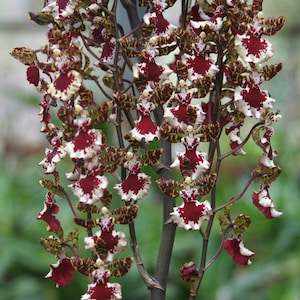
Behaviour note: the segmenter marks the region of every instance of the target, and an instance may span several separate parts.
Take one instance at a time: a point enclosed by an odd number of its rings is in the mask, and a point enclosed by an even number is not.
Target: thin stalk
[[[71,199],[66,191],[63,188],[62,192],[64,196],[67,201],[70,208],[74,217],[75,218],[79,218],[79,217],[75,208],[71,200]]]
[[[236,147],[230,151],[218,157],[218,160],[222,160],[231,155],[235,153],[243,147],[248,141],[251,136],[254,129],[259,126],[264,124],[264,122],[262,121],[260,122],[259,122],[253,126],[244,140]]]
[[[209,220],[205,231],[203,234],[203,240],[199,272],[199,278],[192,284],[191,289],[190,298],[188,299],[192,300],[196,299],[197,294],[205,272],[207,268],[206,265],[207,254],[209,241],[209,237],[211,232],[214,220],[215,214],[214,207],[215,209],[216,204],[217,184],[217,180],[211,193],[211,205],[213,212]],[[221,161],[219,160],[218,159],[215,167],[215,171],[218,175],[221,165]],[[216,141],[216,150],[218,157],[220,154],[220,148],[219,141]]]
[[[206,229],[203,234],[203,240],[199,271],[199,275],[198,279],[194,281],[191,285],[190,294],[190,300],[195,300],[206,269],[206,262],[208,249],[209,239],[213,224],[215,215],[214,209],[216,205],[216,196],[217,192],[218,180],[217,180],[211,192],[211,207],[213,212],[208,222]],[[223,53],[219,52],[217,59],[217,63],[219,67],[219,72],[216,77],[215,82],[215,91],[212,91],[210,97],[210,101],[214,101],[213,106],[214,108],[212,116],[212,123],[218,122],[220,118],[220,112],[222,92],[223,76]],[[214,141],[210,142],[208,154],[208,159],[211,166],[209,172],[211,171],[213,161],[215,156],[220,157],[221,153],[219,141],[219,137]],[[216,164],[214,168],[214,173],[218,174],[221,166],[221,160],[217,159]],[[219,136],[222,134],[220,132]]]
[[[258,175],[251,177],[246,184],[242,191],[236,196],[232,198],[226,203],[214,209],[214,213],[215,213],[220,210],[224,209],[226,207],[231,205],[240,199],[245,193],[251,184],[254,180],[261,176],[262,175]]]
[[[136,3],[134,0],[121,0],[121,2],[127,13],[130,24],[132,31],[133,36],[137,38],[141,37],[141,23],[139,20]]]
[[[136,264],[138,269],[139,273],[144,281],[148,288],[148,289],[152,289],[154,288],[163,290],[163,289],[157,280],[152,276],[148,273],[144,266],[140,253],[138,245],[136,236],[136,232],[134,222],[133,222],[129,224],[129,228],[130,236],[131,246]]]
[[[160,242],[160,246],[156,263],[155,275],[154,276],[156,280],[160,283],[162,289],[152,288],[151,291],[151,300],[164,300],[166,295],[166,290],[169,270],[175,236],[176,228],[176,224],[167,222],[170,217],[170,213],[172,212],[175,205],[175,199],[170,198],[166,196],[162,196],[163,206],[163,220],[162,233]],[[171,164],[171,144],[165,140],[161,140],[161,147],[164,151],[161,160],[161,164],[168,166]],[[156,119],[158,125],[160,125],[163,119],[163,107],[159,107],[154,111]],[[172,171],[168,168],[162,168],[159,172],[160,177],[168,179],[172,178]]]
[[[137,267],[140,275],[150,291],[151,290],[163,291],[164,289],[161,284],[159,278],[155,278],[147,272],[144,266],[140,253],[136,235],[135,223],[133,222],[129,224],[129,230],[131,246]],[[126,10],[129,17],[131,28],[134,28],[133,33],[134,37],[140,37],[141,35],[136,5],[130,0],[121,0],[122,4]],[[121,111],[118,107],[117,114],[117,123],[116,128],[120,147],[125,148],[121,126]],[[116,38],[116,52],[114,66],[115,70],[117,70],[117,62],[120,45],[118,41],[119,40],[119,36],[117,23],[114,17],[116,32],[115,34]],[[127,118],[132,127],[134,127],[134,123],[131,116],[130,112],[125,113]],[[114,71],[114,80],[117,88],[119,91],[118,78],[117,73]],[[125,170],[123,167],[121,176],[122,180],[125,178]],[[114,5],[114,12],[116,12],[116,5]]]

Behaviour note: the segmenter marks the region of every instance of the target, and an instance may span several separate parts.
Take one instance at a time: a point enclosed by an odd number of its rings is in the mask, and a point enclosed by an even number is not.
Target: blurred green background
[[[0,71],[0,102],[1,106],[0,115],[0,300],[49,300],[80,299],[80,295],[85,293],[87,282],[85,278],[77,275],[71,285],[57,290],[52,282],[43,278],[49,271],[48,264],[56,262],[55,258],[45,252],[39,243],[39,238],[48,236],[45,224],[36,220],[37,213],[42,210],[45,192],[37,183],[44,172],[36,165],[42,160],[45,144],[42,136],[39,132],[40,127],[38,113],[39,96],[32,87],[27,85],[24,67],[7,54],[16,46],[38,47],[43,44],[45,28],[38,28],[28,20],[27,11],[38,11],[41,5],[35,0],[20,1],[13,0],[0,3],[0,42],[1,46]],[[206,272],[198,299],[235,300],[241,299],[250,300],[300,300],[300,200],[299,196],[300,172],[300,128],[299,101],[300,95],[299,20],[300,4],[298,0],[282,1],[264,0],[265,16],[286,15],[286,27],[278,34],[270,39],[275,47],[274,63],[280,61],[284,62],[284,70],[264,86],[277,101],[277,106],[282,112],[283,120],[275,125],[276,133],[273,140],[273,145],[278,151],[277,162],[282,166],[282,175],[272,186],[271,195],[278,210],[284,213],[280,219],[268,220],[251,204],[251,191],[259,188],[255,184],[242,200],[237,209],[237,213],[246,211],[252,219],[252,223],[244,238],[245,246],[256,253],[251,266],[246,268],[235,265],[225,251],[212,267]],[[138,235],[141,251],[146,267],[152,272],[157,250],[160,228],[159,202],[154,193],[141,203],[141,213],[137,220]],[[183,263],[190,260],[198,262],[201,244],[196,233],[178,230],[172,259],[171,278],[167,299],[181,300],[187,299],[188,285],[180,280],[178,270]],[[225,201],[240,191],[246,179],[244,173],[249,173],[256,163],[257,150],[250,144],[246,149],[248,156],[238,159],[239,165],[233,168],[230,159],[226,164],[224,172],[226,179],[220,187],[220,202]],[[147,289],[139,279],[136,268],[132,267],[127,277],[122,279],[124,300],[138,300],[149,299]],[[218,226],[213,231],[210,247],[210,255],[218,248],[219,242]],[[59,203],[62,207],[61,215],[64,215],[64,206],[60,198]],[[63,222],[67,222],[69,216],[65,214]]]

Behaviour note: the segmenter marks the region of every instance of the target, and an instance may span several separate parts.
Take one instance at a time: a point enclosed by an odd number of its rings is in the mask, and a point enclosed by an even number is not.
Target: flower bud
[[[199,272],[197,268],[195,263],[191,261],[187,263],[186,263],[181,267],[180,271],[180,275],[184,281],[191,281],[197,278],[199,274]]]

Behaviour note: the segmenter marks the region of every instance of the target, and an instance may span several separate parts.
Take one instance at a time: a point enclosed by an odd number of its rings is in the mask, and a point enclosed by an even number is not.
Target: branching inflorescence
[[[280,112],[273,110],[274,100],[260,84],[273,78],[282,68],[281,64],[265,64],[273,56],[273,46],[263,37],[273,35],[283,27],[284,17],[264,18],[262,11],[262,0],[217,0],[181,1],[179,5],[176,0],[141,0],[136,4],[130,1],[106,0],[45,0],[42,12],[30,13],[31,19],[39,25],[48,25],[47,44],[36,50],[24,47],[15,48],[10,54],[27,66],[27,79],[43,96],[40,103],[41,129],[50,143],[40,164],[48,177],[41,179],[40,184],[48,190],[43,210],[38,214],[38,219],[46,222],[52,235],[40,240],[45,250],[57,258],[57,263],[51,265],[47,277],[61,287],[69,284],[76,270],[89,278],[90,284],[81,299],[94,299],[109,300],[122,298],[120,283],[112,283],[111,277],[125,276],[135,259],[142,279],[151,291],[152,299],[164,299],[175,231],[176,227],[199,231],[199,239],[203,240],[199,266],[193,262],[186,262],[180,270],[181,277],[190,283],[190,300],[195,298],[205,271],[225,248],[236,264],[249,265],[254,254],[244,246],[242,238],[252,219],[242,213],[233,218],[230,208],[240,200],[254,181],[261,183],[259,191],[252,194],[253,204],[268,218],[275,218],[281,215],[275,208],[269,192],[270,184],[280,175],[280,168],[274,161],[276,153],[271,144],[271,138],[274,133],[272,124],[280,119]],[[139,206],[150,191],[151,184],[157,184],[162,192],[163,212],[161,244],[155,274],[150,275],[144,267],[135,233],[135,220],[139,213]],[[220,199],[217,186],[222,163],[228,156],[247,155],[243,148],[251,138],[261,150],[257,167],[248,177],[248,181],[242,191],[231,199]],[[57,215],[59,209],[57,197],[65,198],[73,214],[74,230],[66,234]],[[207,261],[207,248],[216,212],[221,229],[220,248],[211,259]],[[118,257],[127,246],[127,239],[124,233],[116,229],[121,225],[128,225],[133,257]],[[127,33],[118,14],[122,9],[127,13],[132,28]],[[175,20],[168,20],[164,13],[175,5],[182,6]],[[150,166],[160,177],[154,182],[144,166]],[[115,140],[102,130],[105,124],[111,124]],[[58,166],[62,160],[69,161],[64,173]],[[181,150],[172,156],[174,145],[181,145]],[[78,250],[81,246],[88,250],[84,257]],[[137,9],[144,12],[142,19],[137,19]],[[86,228],[86,236],[81,236],[79,227]]]

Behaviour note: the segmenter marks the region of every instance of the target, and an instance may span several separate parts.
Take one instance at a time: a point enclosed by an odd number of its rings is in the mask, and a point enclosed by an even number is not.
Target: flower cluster
[[[199,231],[204,239],[208,240],[215,214],[222,211],[218,217],[221,228],[222,241],[216,257],[224,247],[237,264],[248,265],[255,254],[244,246],[242,236],[250,224],[250,218],[242,214],[232,219],[230,207],[240,199],[253,181],[261,181],[260,190],[252,194],[253,204],[268,218],[275,218],[281,215],[275,208],[269,192],[270,186],[280,173],[280,167],[273,161],[277,154],[270,143],[274,131],[272,124],[280,119],[280,113],[273,110],[275,101],[261,85],[275,76],[282,68],[282,64],[266,65],[273,54],[273,46],[263,37],[273,35],[282,28],[285,18],[263,18],[262,0],[222,0],[204,1],[183,7],[179,25],[175,25],[165,17],[165,11],[175,4],[175,0],[139,0],[138,5],[146,9],[145,15],[132,26],[132,31],[127,33],[116,16],[117,1],[46,0],[40,13],[30,13],[31,19],[39,25],[48,25],[47,44],[36,51],[22,46],[15,48],[11,54],[27,66],[27,79],[43,96],[40,104],[41,130],[49,143],[44,159],[40,163],[48,177],[41,179],[41,184],[48,190],[43,210],[38,214],[38,219],[46,222],[51,236],[40,239],[44,249],[57,258],[57,263],[51,265],[47,277],[61,287],[71,282],[75,270],[90,279],[87,291],[80,299],[122,300],[121,285],[111,282],[111,277],[119,277],[128,273],[133,257],[117,258],[127,247],[126,235],[116,227],[120,225],[129,225],[133,256],[137,259],[141,276],[150,289],[163,291],[166,287],[146,272],[142,264],[133,225],[143,199],[148,195],[151,185],[156,183],[164,195],[164,206],[169,218],[161,226],[176,226],[189,230]],[[223,160],[229,156],[247,155],[242,148],[251,137],[262,151],[256,167],[242,193],[225,202],[217,193],[217,181],[221,181],[220,172]],[[193,291],[197,290],[204,272],[210,264],[204,254],[199,269],[194,262],[185,263],[180,271],[182,278],[193,285]],[[74,230],[66,234],[61,226],[57,196],[66,200],[73,214]],[[81,244],[92,256],[81,257],[77,252]],[[160,178],[154,182],[147,171],[149,165]],[[219,140],[225,135],[229,145],[223,148]],[[160,263],[157,268],[164,268],[165,278],[169,268]],[[82,238],[78,228],[85,228],[87,232]],[[64,159],[65,174],[58,167]],[[115,130],[115,134],[107,135],[107,128]],[[248,131],[249,120],[255,125]],[[205,254],[208,242],[203,242]],[[175,205],[167,210],[168,202]],[[162,246],[167,237],[162,237]],[[68,184],[61,186],[66,179]]]

